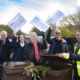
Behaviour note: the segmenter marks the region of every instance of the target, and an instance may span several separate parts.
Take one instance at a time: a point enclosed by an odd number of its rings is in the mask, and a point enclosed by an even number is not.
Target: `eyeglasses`
[[[55,33],[58,34],[62,34],[60,33]]]

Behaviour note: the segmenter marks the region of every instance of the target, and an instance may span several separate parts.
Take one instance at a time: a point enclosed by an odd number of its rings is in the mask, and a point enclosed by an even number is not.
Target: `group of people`
[[[28,44],[25,40],[25,38],[24,34],[17,35],[19,36],[17,37],[16,33],[18,32],[14,31],[13,32],[13,36],[14,34],[12,41],[10,42],[7,38],[7,32],[5,31],[1,31],[1,35],[0,46],[0,64],[6,61],[22,61],[29,60],[33,62],[37,65],[37,64],[39,61],[39,54],[37,53],[40,53],[40,50],[48,48],[47,47],[47,45],[45,37],[44,32],[42,32],[43,40],[43,44],[38,42],[37,39],[37,34],[35,32],[31,32],[30,38],[30,42]],[[10,58],[10,55],[12,51],[13,48],[14,50],[14,52],[12,58]]]
[[[36,65],[39,65],[43,63],[40,63],[40,59],[39,54],[42,52],[40,51],[47,48],[47,41],[50,45],[50,47],[48,53],[49,54],[63,53],[62,56],[67,59],[74,60],[74,69],[75,71],[74,76],[74,80],[80,80],[80,48],[79,50],[80,46],[80,29],[78,32],[77,30],[76,37],[78,41],[75,45],[74,43],[74,48],[72,52],[70,53],[68,52],[68,48],[66,40],[65,41],[62,37],[61,39],[61,31],[59,30],[55,30],[54,35],[56,37],[52,38],[51,37],[52,28],[53,24],[50,24],[50,25],[46,38],[44,32],[42,32],[43,39],[43,43],[38,42],[37,39],[37,34],[35,32],[31,32],[30,37],[30,41],[28,44],[25,40],[25,38],[24,34],[17,35],[19,36],[17,37],[16,33],[18,32],[14,31],[13,32],[13,36],[14,34],[12,41],[10,42],[7,37],[7,32],[5,31],[1,31],[0,47],[0,64],[4,63],[2,62],[11,61],[26,61],[28,60],[32,62]],[[13,48],[14,50],[14,52],[12,58],[10,58],[10,55],[12,51]],[[2,69],[2,68],[0,65],[0,73]]]

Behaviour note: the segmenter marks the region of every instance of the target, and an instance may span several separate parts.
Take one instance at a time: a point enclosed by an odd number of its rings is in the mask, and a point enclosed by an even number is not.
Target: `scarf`
[[[35,58],[37,61],[38,63],[39,61],[39,56],[38,52],[37,41],[35,43],[31,41],[32,45],[33,43],[35,54]]]

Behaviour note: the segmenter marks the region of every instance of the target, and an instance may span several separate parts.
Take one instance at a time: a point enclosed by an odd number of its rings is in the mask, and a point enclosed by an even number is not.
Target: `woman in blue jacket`
[[[14,31],[13,30],[13,35],[14,35],[11,43],[11,47],[15,49],[14,50],[13,56],[11,60],[12,61],[23,61],[22,56],[23,49],[26,43],[25,40],[25,36],[22,34],[21,33],[18,37],[18,41],[17,43],[17,38],[16,33],[18,32]]]

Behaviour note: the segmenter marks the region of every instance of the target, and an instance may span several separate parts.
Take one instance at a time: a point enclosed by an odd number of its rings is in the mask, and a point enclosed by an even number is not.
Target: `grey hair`
[[[31,32],[30,37],[35,34],[37,38],[37,33],[35,32]]]
[[[54,31],[54,35],[55,34],[57,30],[59,30],[61,34],[61,31],[58,29],[57,29]]]
[[[0,34],[2,34],[2,32],[6,33],[7,36],[7,33],[4,29],[3,32],[2,30]]]

